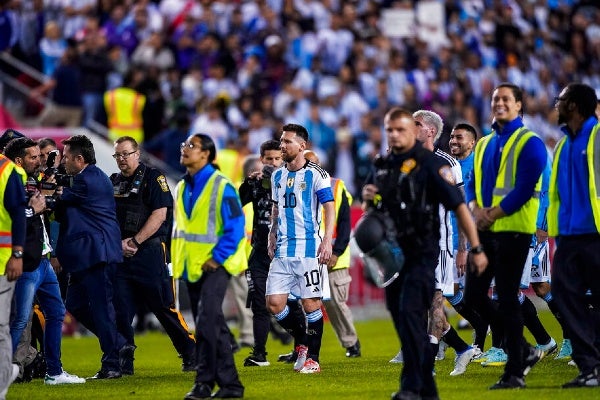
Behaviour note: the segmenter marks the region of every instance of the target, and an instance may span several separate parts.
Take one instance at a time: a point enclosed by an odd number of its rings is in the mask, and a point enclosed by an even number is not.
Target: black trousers
[[[198,282],[186,282],[191,302],[197,304],[196,331],[197,371],[195,382],[199,384],[206,384],[213,388],[216,384],[221,388],[229,388],[234,390],[243,389],[235,366],[230,339],[230,332],[226,324],[222,308],[226,290],[231,276],[223,266],[212,272],[204,272]]]
[[[266,252],[258,252],[253,250],[248,260],[249,268],[246,272],[246,276],[248,280],[248,302],[253,313],[254,352],[259,353],[265,353],[267,340],[270,329],[271,313],[267,310],[265,297],[266,289],[266,283],[271,260]]]
[[[531,240],[531,234],[511,232],[501,232],[479,231],[480,240],[485,250],[489,263],[487,268],[481,276],[476,276],[468,267],[466,276],[465,295],[465,302],[475,309],[479,314],[488,317],[492,325],[503,329],[504,344],[508,359],[505,369],[505,374],[519,377],[523,377],[523,358],[528,355],[529,347],[523,336],[523,318],[518,297],[521,277],[528,253]],[[498,307],[494,307],[488,294],[492,278],[495,278],[496,292],[498,300]]]
[[[597,312],[598,303],[597,299],[600,293],[600,235],[590,235],[562,236],[557,241],[557,247],[552,268],[552,291],[555,302],[561,317],[563,328],[568,334],[572,344],[572,357],[582,374],[588,374],[596,367],[600,367],[600,352],[597,346],[598,341]],[[593,296],[586,296],[587,290],[591,290]],[[593,312],[590,307],[592,302]]]
[[[391,285],[386,288],[386,303],[401,341],[404,361],[400,379],[400,387],[402,392],[410,391],[424,397],[437,397],[437,391],[436,385],[432,375],[434,356],[427,331],[427,325],[428,311],[431,305],[435,288],[435,278],[434,274],[440,250],[425,254],[405,254],[406,260],[402,273]]]
[[[118,265],[116,276],[115,307],[118,331],[125,339],[127,344],[134,345],[134,331],[132,324],[138,305],[145,305],[157,318],[168,335],[178,353],[186,359],[192,357],[195,350],[195,341],[181,313],[175,308],[173,279],[169,276],[165,261],[166,257],[164,244],[159,239],[151,239],[150,243],[144,242],[136,254]]]

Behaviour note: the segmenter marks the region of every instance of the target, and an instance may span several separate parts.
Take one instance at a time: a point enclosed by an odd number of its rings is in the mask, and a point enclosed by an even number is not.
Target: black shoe
[[[298,356],[298,354],[296,351],[292,351],[294,352],[279,355],[278,360],[278,362],[293,363],[297,360]]]
[[[590,373],[585,375],[581,374],[574,379],[562,385],[562,388],[566,388],[589,387],[600,387],[600,368],[596,368]]]
[[[361,346],[359,340],[357,340],[355,344],[351,346],[346,349],[346,357],[350,357],[352,358],[361,356]]]
[[[212,398],[243,398],[244,390],[243,388],[231,388],[223,387],[225,388],[220,388],[217,392],[212,395]]]
[[[184,398],[184,400],[193,400],[210,399],[212,394],[212,388],[208,384],[202,383],[195,383],[190,392],[188,392]]]
[[[119,351],[119,362],[122,375],[134,375],[134,352],[137,347],[134,345],[124,345]]]
[[[117,379],[122,377],[122,376],[121,372],[117,371],[107,370],[100,370],[93,376],[86,379]]]
[[[195,354],[195,351],[190,354],[191,355],[183,356],[182,367],[182,371],[185,372],[191,372],[196,371],[196,366],[197,366]]]
[[[516,376],[511,375],[509,376],[503,375],[500,380],[489,388],[490,390],[503,389],[514,389],[525,388],[525,383],[524,379]]]
[[[534,365],[544,357],[544,352],[540,349],[531,346],[529,350],[529,354],[525,358],[523,362],[523,376],[526,376]]]
[[[257,366],[262,367],[271,365],[270,364],[270,363],[266,358],[266,353],[262,353],[252,352],[244,361],[244,366],[248,367],[253,366]]]

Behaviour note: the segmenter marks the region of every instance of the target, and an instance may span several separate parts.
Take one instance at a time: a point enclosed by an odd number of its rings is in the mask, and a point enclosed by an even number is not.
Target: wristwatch
[[[480,243],[480,245],[472,247],[470,251],[471,254],[479,254],[484,252],[484,249],[482,245]]]
[[[23,254],[24,254],[22,250],[14,250],[12,253],[12,257],[16,258],[14,259],[19,259],[23,258]]]

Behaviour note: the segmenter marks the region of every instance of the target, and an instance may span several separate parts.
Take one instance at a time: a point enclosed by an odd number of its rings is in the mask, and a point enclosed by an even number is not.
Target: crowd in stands
[[[360,0],[0,0],[0,51],[6,50],[52,77],[62,62],[78,70],[77,87],[68,89],[79,98],[69,99],[82,109],[82,125],[94,120],[106,123],[101,99],[105,91],[122,85],[127,75],[136,89],[145,95],[144,130],[147,147],[158,151],[176,167],[178,147],[171,151],[165,146],[177,146],[189,132],[206,132],[222,148],[243,134],[250,152],[257,152],[259,144],[275,135],[283,123],[296,122],[308,127],[313,147],[330,173],[344,179],[353,195],[358,193],[373,156],[382,151],[381,118],[390,106],[400,105],[411,110],[430,109],[442,115],[448,132],[456,122],[466,121],[487,133],[491,128],[489,98],[492,88],[506,80],[522,87],[527,94],[524,107],[526,125],[543,137],[550,147],[557,137],[553,105],[560,88],[573,81],[588,83],[600,94],[600,5],[597,1],[555,0],[444,0],[446,41],[439,43],[428,42],[426,37],[397,38],[385,37],[382,14],[387,8],[416,8],[418,1]],[[66,49],[76,49],[75,56]]]

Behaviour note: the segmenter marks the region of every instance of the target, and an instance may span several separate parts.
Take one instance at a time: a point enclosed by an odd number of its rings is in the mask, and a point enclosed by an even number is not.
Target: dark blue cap
[[[9,142],[13,139],[18,138],[25,137],[25,135],[11,128],[9,128],[4,132],[0,138],[0,151],[4,149]]]

